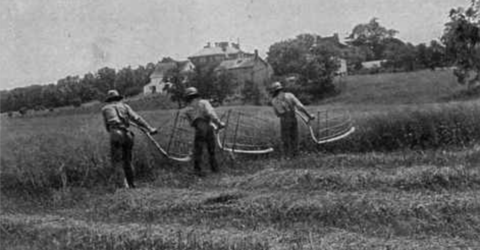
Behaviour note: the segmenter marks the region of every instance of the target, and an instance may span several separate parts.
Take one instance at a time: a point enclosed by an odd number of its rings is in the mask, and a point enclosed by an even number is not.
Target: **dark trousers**
[[[129,187],[134,188],[134,169],[132,163],[133,154],[134,136],[132,132],[125,129],[120,129],[112,128],[110,132],[111,160],[112,166],[115,172],[115,181],[118,187],[125,187],[125,178]]]
[[[283,145],[284,154],[289,157],[295,157],[298,153],[298,123],[294,112],[290,113],[286,113],[280,117],[281,137]]]
[[[194,169],[197,173],[201,172],[201,167],[203,151],[204,147],[206,146],[208,152],[209,158],[210,167],[213,172],[218,172],[218,164],[216,160],[215,153],[216,146],[215,145],[215,141],[214,128],[210,125],[208,121],[201,120],[197,120],[194,124],[195,131],[194,144]]]

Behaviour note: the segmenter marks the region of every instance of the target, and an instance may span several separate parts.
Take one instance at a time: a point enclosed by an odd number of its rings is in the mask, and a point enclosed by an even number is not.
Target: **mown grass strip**
[[[478,199],[480,195],[478,191],[439,193],[384,192],[376,191],[342,192],[312,191],[300,190],[294,191],[265,189],[253,191],[232,190],[226,191],[183,191],[162,189],[155,192],[139,190],[134,194],[119,193],[90,205],[89,211],[85,214],[81,214],[79,218],[90,218],[95,221],[124,222],[145,221],[157,223],[180,223],[186,225],[208,225],[213,228],[258,228],[273,227],[281,229],[299,225],[309,225],[313,227],[336,227],[371,235],[384,235],[386,231],[396,235],[410,236],[415,235],[445,235],[479,239],[480,231],[480,205]]]

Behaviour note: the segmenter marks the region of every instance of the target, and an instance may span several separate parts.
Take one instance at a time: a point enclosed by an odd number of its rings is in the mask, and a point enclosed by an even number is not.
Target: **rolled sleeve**
[[[296,95],[290,94],[289,93],[288,97],[290,101],[293,105],[295,107],[301,112],[308,116],[309,118],[310,116],[310,115],[307,111],[303,104],[294,96]]]
[[[220,121],[213,107],[209,102],[205,100],[203,103],[204,111],[209,118],[216,124],[220,124]]]
[[[136,124],[140,126],[149,130],[153,129],[152,128],[149,124],[132,109],[129,105],[125,104],[124,104],[128,114],[129,118]]]

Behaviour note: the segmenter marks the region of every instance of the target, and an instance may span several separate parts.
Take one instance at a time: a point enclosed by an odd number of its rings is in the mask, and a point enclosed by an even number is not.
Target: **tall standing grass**
[[[6,188],[27,187],[33,190],[44,188],[63,188],[71,186],[91,187],[103,183],[109,183],[111,179],[109,157],[108,134],[105,130],[100,114],[96,115],[85,115],[48,117],[37,117],[2,120],[1,132],[2,136],[1,145],[2,150],[1,167],[2,189]],[[414,106],[407,110],[395,110],[374,114],[354,113],[357,131],[348,138],[320,147],[315,146],[307,135],[306,131],[302,131],[301,147],[306,151],[328,150],[334,152],[360,152],[433,149],[453,147],[467,147],[480,142],[480,106],[475,103],[460,103],[429,106]],[[154,178],[158,169],[174,169],[179,166],[159,154],[141,132],[135,129],[136,133],[134,162],[138,178]],[[279,155],[281,146],[278,136],[278,124],[270,108],[240,107],[242,111],[247,117],[260,116],[264,122],[250,125],[267,136],[251,136],[252,143],[267,143],[278,151],[272,155]],[[152,125],[168,124],[176,110],[168,111],[150,111],[141,113]],[[220,109],[219,114],[223,113],[227,109]],[[248,129],[242,133],[249,133]]]
[[[415,109],[402,109],[370,115],[366,115],[362,117],[357,116],[356,123],[357,131],[348,138],[325,146],[326,149],[336,152],[359,152],[382,151],[407,150],[418,150],[435,149],[453,147],[468,147],[480,142],[480,104],[471,103],[469,104],[449,104],[429,106],[416,106]]]

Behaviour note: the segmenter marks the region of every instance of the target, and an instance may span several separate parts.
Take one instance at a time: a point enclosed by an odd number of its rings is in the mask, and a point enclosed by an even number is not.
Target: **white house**
[[[143,87],[143,91],[144,95],[160,93],[161,93],[165,92],[163,91],[167,83],[162,81],[162,79],[160,78],[156,78],[152,79],[152,77],[150,81],[148,84]]]
[[[347,73],[347,62],[346,60],[341,58],[337,58],[337,61],[339,65],[339,67],[335,73],[336,73],[336,75],[342,76],[347,75],[348,71]]]
[[[185,61],[180,61],[170,60],[172,61],[162,62],[158,63],[154,71],[150,76],[150,82],[143,87],[143,91],[144,95],[159,93],[165,93],[164,88],[170,84],[167,79],[165,79],[169,71],[173,69],[178,68],[181,73],[185,73],[190,72],[194,70],[194,66],[189,60]]]
[[[381,68],[383,63],[385,63],[388,61],[384,59],[382,60],[378,60],[362,62],[362,68],[367,69],[377,68]]]

